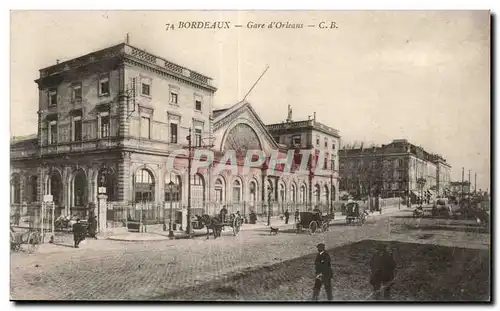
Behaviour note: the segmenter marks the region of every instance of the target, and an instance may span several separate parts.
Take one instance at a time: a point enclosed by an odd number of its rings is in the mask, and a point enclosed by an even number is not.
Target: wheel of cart
[[[318,228],[318,223],[315,221],[311,221],[309,225],[310,234],[311,233],[315,233]]]
[[[242,218],[236,217],[233,220],[232,224],[231,224],[233,229],[233,233],[235,236],[239,234],[242,222],[241,219]]]
[[[328,219],[323,220],[322,224],[321,228],[322,226],[322,232],[325,232],[329,231],[330,221],[329,217]]]

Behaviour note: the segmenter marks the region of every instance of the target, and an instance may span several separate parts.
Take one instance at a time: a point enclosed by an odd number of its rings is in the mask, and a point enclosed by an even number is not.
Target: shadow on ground
[[[332,258],[334,297],[338,300],[364,300],[372,293],[368,281],[370,272],[369,265],[373,252],[379,245],[389,245],[394,251],[398,263],[396,280],[393,290],[393,299],[411,301],[485,301],[490,299],[489,266],[490,259],[488,250],[467,249],[424,244],[364,240],[360,242],[327,250]],[[308,300],[312,293],[315,253],[302,257],[255,269],[249,269],[228,275],[219,280],[209,282],[193,287],[167,293],[161,297],[156,297],[155,300],[222,300],[226,301],[281,300]]]
[[[452,226],[446,225],[418,225],[420,226],[412,225],[405,225],[405,229],[409,230],[430,231],[450,231],[461,232],[478,233],[489,234],[490,232],[489,228],[487,227],[477,225],[473,226],[461,225],[463,226],[457,225],[450,225]]]

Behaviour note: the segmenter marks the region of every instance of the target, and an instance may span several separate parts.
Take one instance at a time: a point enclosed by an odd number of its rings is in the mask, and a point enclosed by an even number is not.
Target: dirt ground
[[[332,285],[334,289],[334,300],[347,300],[356,301],[370,299],[371,288],[368,282],[369,272],[369,263],[374,250],[380,244],[389,244],[394,251],[398,262],[396,281],[392,293],[393,300],[406,301],[485,301],[490,299],[490,262],[489,251],[424,244],[363,240],[363,241],[328,250],[331,257],[334,274]],[[197,300],[254,301],[285,300],[300,301],[309,300],[312,294],[314,271],[313,263],[316,254],[308,255],[269,266],[230,275],[221,280],[203,284],[176,292],[170,292],[156,300]],[[327,299],[323,290],[320,295],[320,299]]]

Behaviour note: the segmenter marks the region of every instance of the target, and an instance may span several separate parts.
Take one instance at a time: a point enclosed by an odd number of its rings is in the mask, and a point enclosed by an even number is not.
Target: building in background
[[[450,193],[456,196],[461,196],[462,194],[466,195],[471,193],[471,183],[468,181],[462,181],[464,182],[458,181],[452,181],[454,182],[450,182]]]
[[[287,148],[292,148],[285,135],[278,135],[277,125],[265,126],[249,102],[240,102],[225,109],[213,110],[213,96],[216,91],[211,78],[125,43],[117,45],[42,69],[36,82],[39,90],[38,131],[36,136],[11,141],[11,200],[13,204],[28,203],[38,205],[45,194],[52,194],[57,214],[84,216],[97,199],[99,189],[105,188],[108,202],[132,206],[136,203],[147,203],[154,210],[162,210],[171,200],[176,209],[187,206],[188,198],[195,213],[215,213],[224,204],[246,212],[267,213],[267,206],[288,203],[305,205],[326,204],[336,197],[336,177],[332,183],[332,176],[317,176],[269,172],[266,166],[251,168],[249,172],[242,170],[243,162],[238,158],[237,175],[228,170],[215,173],[211,167],[198,169],[189,176],[186,171],[190,162],[187,156],[177,157],[173,167],[167,167],[167,159],[173,152],[188,147],[210,149],[215,152],[217,164],[226,150],[236,150],[241,154],[250,149],[262,150],[267,154],[278,152],[286,156]],[[329,149],[333,165],[337,165],[338,132],[313,120],[293,123],[289,120],[286,124],[305,124],[297,127],[297,148]]]
[[[353,148],[344,148],[339,152],[340,166],[340,189],[358,197],[362,197],[368,195],[385,197],[410,197],[414,202],[421,198],[429,198],[438,196],[444,193],[449,186],[449,179],[451,168],[441,156],[430,154],[422,148],[403,139],[393,141],[388,145]]]
[[[303,202],[309,201],[317,203],[329,204],[333,201],[338,200],[338,150],[340,143],[340,135],[338,130],[317,121],[315,111],[312,119],[310,115],[309,120],[293,121],[291,108],[289,105],[287,119],[280,123],[266,125],[267,129],[274,139],[274,140],[288,150],[293,148],[298,156],[301,150],[308,150],[312,154],[319,155],[320,151],[324,156],[317,165],[321,165],[323,170],[328,171],[328,173],[322,176],[315,175],[311,172],[308,177],[308,183],[309,189],[300,188],[300,197]],[[305,193],[309,193],[310,198],[304,198]],[[297,157],[296,163],[300,163],[301,158]],[[313,182],[316,178],[319,182]]]

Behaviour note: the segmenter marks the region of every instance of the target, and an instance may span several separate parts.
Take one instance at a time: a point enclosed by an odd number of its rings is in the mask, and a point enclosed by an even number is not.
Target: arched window
[[[300,198],[300,202],[302,203],[306,203],[306,187],[305,185],[301,185]]]
[[[17,174],[13,174],[11,178],[11,197],[12,203],[16,204],[20,204],[21,202],[21,179],[19,175]]]
[[[296,202],[296,189],[295,184],[291,184],[290,189],[290,201],[294,203]]]
[[[233,191],[233,196],[232,201],[235,202],[240,202],[242,199],[242,186],[240,181],[238,180],[234,180],[233,183],[232,187]]]
[[[79,170],[75,173],[73,183],[73,207],[86,207],[87,201],[87,178],[85,173],[83,170]]]
[[[154,197],[155,183],[154,179],[151,173],[146,169],[140,169],[135,176],[135,201],[138,202],[149,201],[154,201]]]
[[[45,186],[45,190],[44,194],[49,194],[53,196],[53,201],[55,205],[59,206],[59,205],[62,201],[62,196],[63,192],[62,190],[63,186],[61,178],[61,176],[57,171],[53,171],[50,175]]]
[[[172,201],[177,203],[181,201],[182,195],[182,189],[181,178],[179,175],[172,173],[167,173],[165,180],[164,193],[165,201],[168,202]]]
[[[38,200],[38,177],[36,176],[31,176],[29,180],[30,202],[37,202]]]
[[[320,187],[317,183],[315,186],[315,202],[316,204],[321,202],[320,200],[321,196],[321,192]]]
[[[219,178],[216,179],[215,184],[215,197],[217,202],[223,202],[225,199],[225,188],[224,184],[223,179],[219,177]]]
[[[285,202],[286,199],[285,186],[283,183],[280,183],[279,192],[280,190],[279,194],[280,202]]]
[[[191,176],[191,204],[192,208],[202,208],[204,207],[205,199],[205,182],[203,177],[201,174],[197,173],[197,174]]]
[[[324,194],[325,202],[328,203],[329,203],[329,190],[328,185],[325,185],[324,188]]]
[[[255,202],[257,197],[257,189],[256,182],[253,180],[251,180],[249,186],[250,200],[251,202]]]

